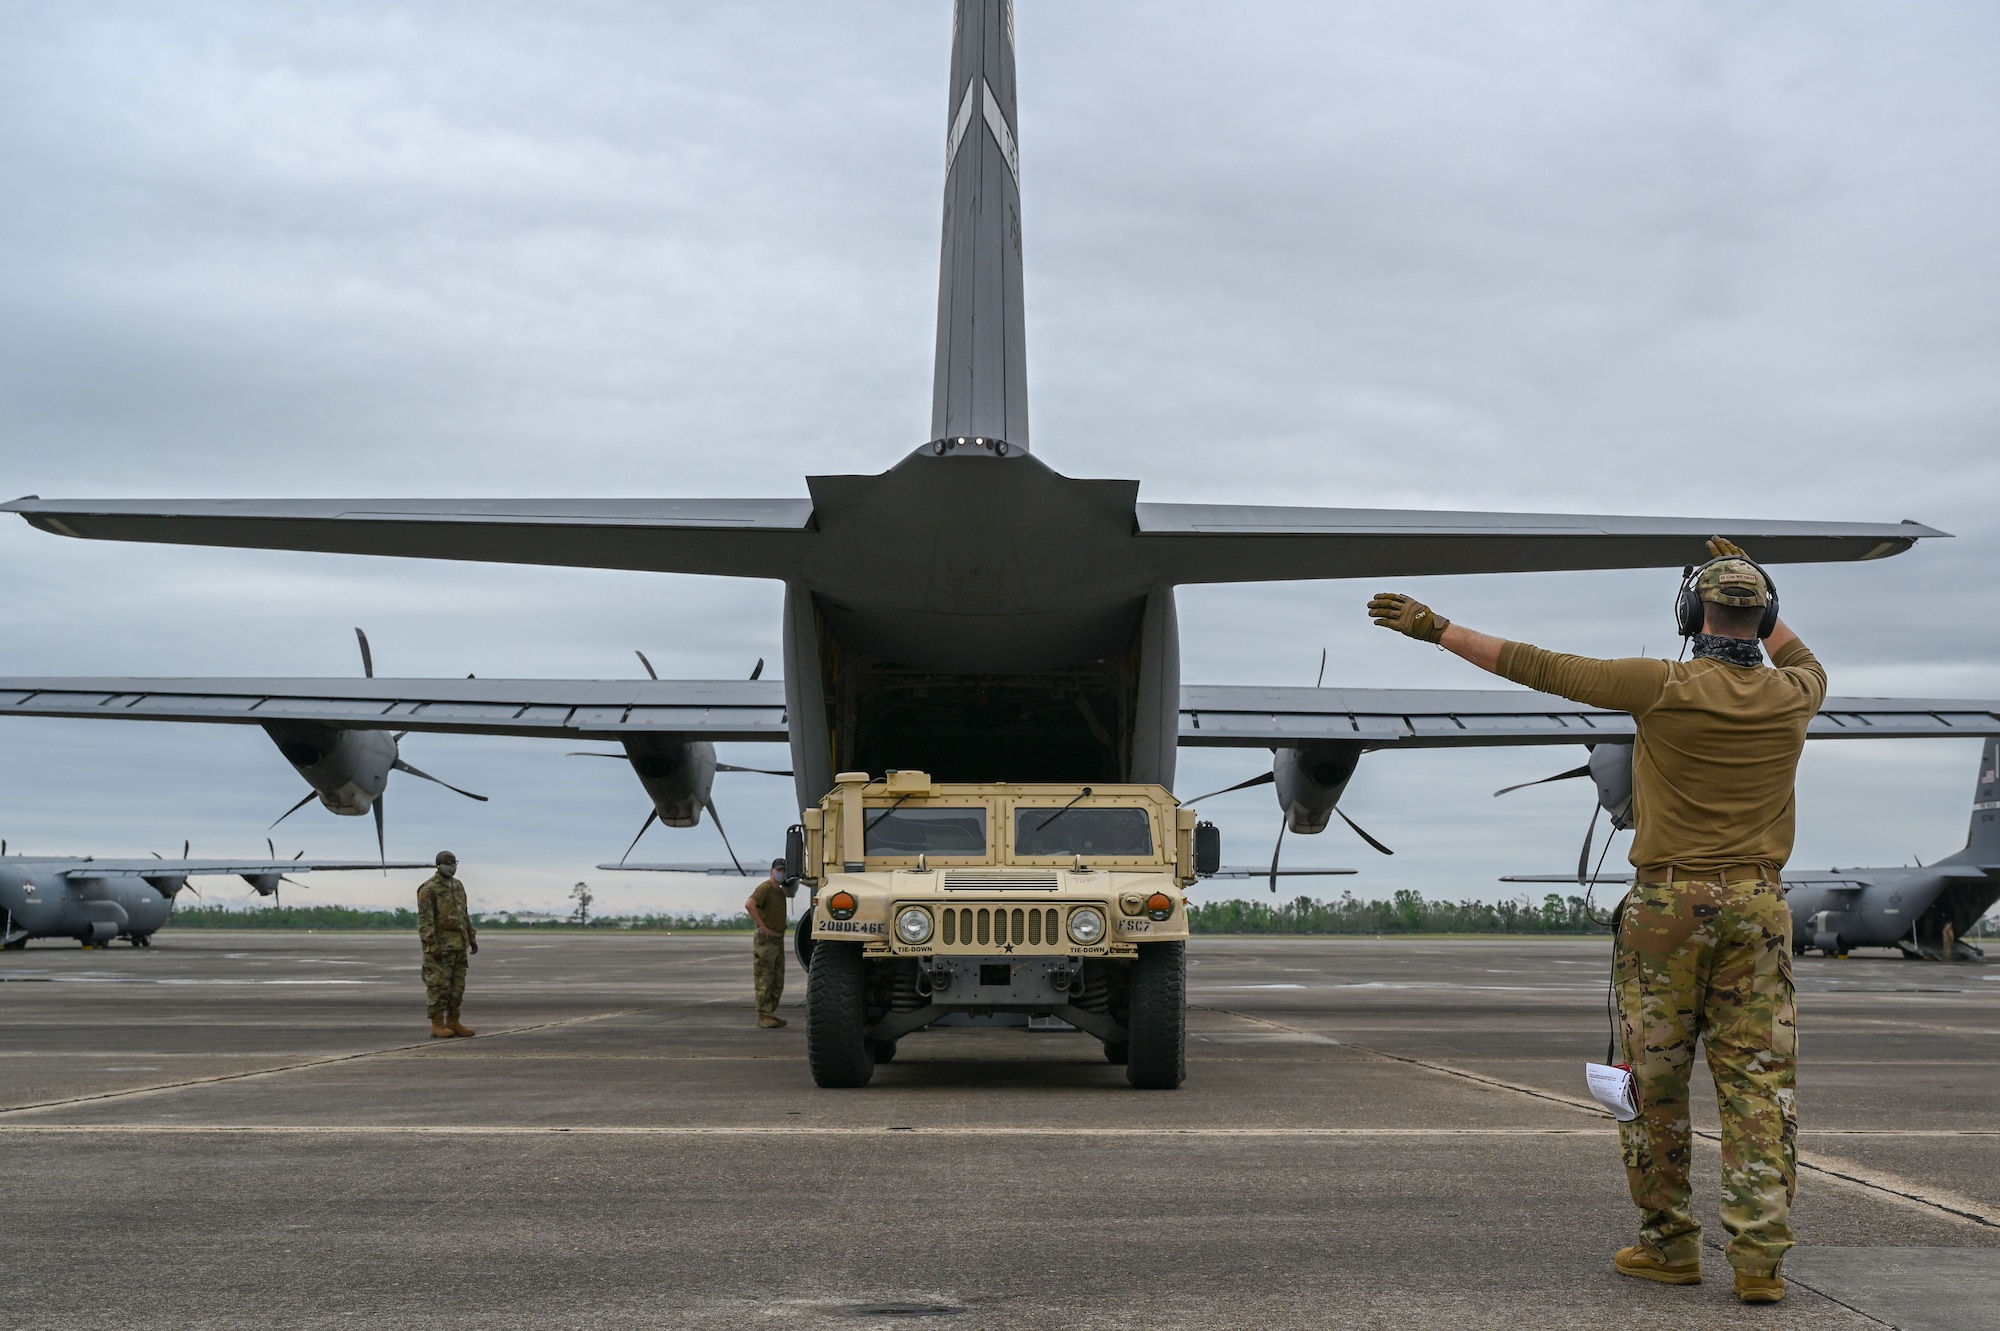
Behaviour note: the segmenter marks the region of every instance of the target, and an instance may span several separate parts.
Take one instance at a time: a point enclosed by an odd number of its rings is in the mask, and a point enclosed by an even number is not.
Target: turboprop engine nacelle
[[[1633,775],[1634,746],[1629,743],[1607,743],[1592,745],[1587,764],[1600,807],[1609,815],[1614,830],[1628,830],[1632,827]]]
[[[697,826],[704,810],[709,808],[717,758],[712,742],[664,737],[631,737],[621,741],[629,762],[652,802],[660,822],[679,829]]]
[[[341,816],[360,816],[369,813],[383,793],[400,755],[395,738],[382,730],[340,729],[307,723],[267,723],[264,728],[288,763],[305,779],[326,809]]]
[[[1324,831],[1355,771],[1363,750],[1357,742],[1331,741],[1275,750],[1273,769],[1276,795],[1290,831],[1302,834],[1314,834]]]

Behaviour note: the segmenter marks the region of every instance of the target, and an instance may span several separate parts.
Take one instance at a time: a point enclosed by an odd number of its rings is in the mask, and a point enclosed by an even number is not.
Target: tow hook
[[[921,969],[919,973],[919,990],[928,993],[940,993],[949,989],[952,979],[952,971],[949,965],[941,961],[937,961],[927,968]]]

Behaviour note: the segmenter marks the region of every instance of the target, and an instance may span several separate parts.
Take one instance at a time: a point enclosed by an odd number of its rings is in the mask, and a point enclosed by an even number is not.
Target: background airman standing
[[[755,928],[753,948],[753,971],[759,1025],[767,1029],[784,1027],[788,1024],[776,1015],[775,1010],[782,995],[785,969],[783,941],[787,918],[787,903],[797,889],[797,881],[786,879],[786,860],[773,859],[769,876],[760,883],[746,902],[746,909]]]
[[[423,956],[422,969],[433,1038],[470,1037],[476,1032],[462,1025],[459,1019],[468,966],[468,953],[477,953],[476,930],[471,918],[464,887],[455,876],[457,862],[454,853],[445,850],[436,856],[436,873],[417,889],[417,920]]]

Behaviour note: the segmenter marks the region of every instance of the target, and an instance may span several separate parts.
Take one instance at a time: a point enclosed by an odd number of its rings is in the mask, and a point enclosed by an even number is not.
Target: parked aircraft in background
[[[1141,502],[1139,480],[1065,477],[1029,451],[1013,4],[1008,0],[957,0],[949,82],[933,405],[928,437],[882,473],[807,476],[801,498],[18,500],[1,508],[62,537],[633,570],[783,582],[783,681],[372,679],[0,679],[0,714],[263,725],[331,810],[381,815],[381,786],[402,764],[393,743],[413,731],[531,735],[618,743],[664,822],[687,827],[711,810],[716,741],[785,742],[799,808],[818,803],[839,770],[925,769],[941,781],[1173,782],[1180,744],[1266,749],[1287,829],[1309,835],[1327,826],[1364,753],[1377,749],[1612,740],[1630,736],[1630,719],[1519,690],[1429,691],[1183,686],[1175,588],[1192,584],[1681,566],[1704,558],[1706,538],[1726,533],[1767,563],[1880,559],[1942,533],[1915,523],[1856,523]],[[2000,734],[1994,705],[1933,700],[1830,699],[1816,735]]]
[[[1975,784],[1967,841],[1964,849],[1928,865],[1783,872],[1787,900],[1793,919],[1794,952],[1818,949],[1826,955],[1844,955],[1853,947],[1891,947],[1914,959],[1969,960],[1985,955],[1963,938],[2000,898],[2000,740],[1989,738],[1984,747]],[[1547,883],[1572,881],[1569,876],[1506,876],[1502,882]],[[1596,882],[1630,884],[1630,874],[1596,878]],[[1625,791],[1628,804],[1630,795],[1628,767]]]
[[[306,860],[303,853],[291,860],[191,859],[148,858],[122,859],[89,857],[5,855],[0,844],[0,912],[4,912],[4,926],[0,926],[0,946],[18,950],[33,938],[73,938],[88,946],[101,946],[123,936],[135,947],[149,946],[151,935],[168,922],[176,897],[190,877],[238,875],[262,896],[274,896],[291,873],[432,868],[431,864]]]

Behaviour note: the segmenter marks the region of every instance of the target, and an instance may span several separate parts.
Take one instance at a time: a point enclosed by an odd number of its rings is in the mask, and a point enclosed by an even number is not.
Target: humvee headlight
[[[852,918],[857,909],[856,898],[845,890],[836,892],[828,899],[827,906],[828,913],[833,919],[844,921]]]
[[[1103,939],[1106,929],[1106,920],[1102,911],[1094,907],[1084,906],[1071,910],[1067,922],[1067,929],[1071,939],[1081,945],[1092,946]]]
[[[1155,892],[1145,901],[1146,912],[1153,921],[1164,921],[1170,917],[1174,908],[1174,900],[1163,892]]]
[[[929,940],[933,931],[933,923],[931,913],[922,907],[910,906],[899,912],[896,921],[896,934],[903,943],[910,945],[921,945]]]

